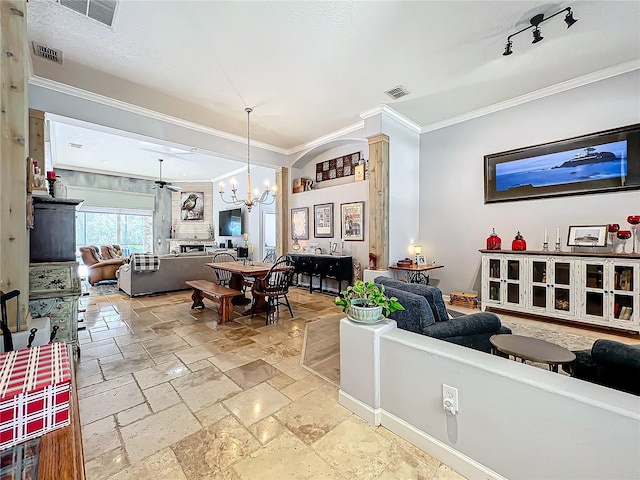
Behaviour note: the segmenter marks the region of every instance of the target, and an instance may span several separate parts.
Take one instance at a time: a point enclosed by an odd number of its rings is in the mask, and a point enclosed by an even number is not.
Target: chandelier
[[[224,183],[220,182],[219,187],[219,192],[224,203],[240,206],[245,206],[250,213],[252,206],[260,204],[267,205],[273,204],[275,200],[276,186],[274,185],[271,189],[269,182],[265,181],[266,188],[261,195],[257,187],[252,193],[251,189],[250,158],[250,123],[249,118],[253,108],[246,108],[247,116],[247,190],[246,199],[238,199],[237,194],[237,185],[233,179],[231,180],[232,184],[232,189],[231,200],[224,199]],[[270,192],[271,196],[269,197]]]

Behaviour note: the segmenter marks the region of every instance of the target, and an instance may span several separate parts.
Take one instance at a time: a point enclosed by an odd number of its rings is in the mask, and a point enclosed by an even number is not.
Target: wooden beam
[[[44,175],[46,174],[45,157],[44,128],[44,112],[33,109],[29,109],[29,155],[38,165]]]
[[[27,164],[28,132],[27,109],[27,79],[26,72],[28,57],[26,19],[26,0],[5,0],[0,3],[0,76],[1,80],[0,95],[1,112],[0,119],[0,289],[6,292],[18,289],[21,293],[18,300],[21,319],[21,328],[28,328],[30,318],[28,306],[29,290],[29,251],[28,234],[26,226],[27,208]],[[10,328],[15,331],[15,324],[10,324]],[[10,319],[16,317],[10,314]]]
[[[368,213],[369,251],[376,256],[377,269],[387,270],[389,263],[389,249],[388,245],[389,231],[389,137],[385,135],[378,135],[369,139],[369,198]]]
[[[289,177],[289,169],[286,167],[282,167],[276,170],[276,184],[278,189],[276,196],[276,258],[287,252],[289,247],[289,203],[288,201],[291,187]]]

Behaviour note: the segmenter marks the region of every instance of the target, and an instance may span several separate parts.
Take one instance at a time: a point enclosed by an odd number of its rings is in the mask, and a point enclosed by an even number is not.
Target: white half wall
[[[340,325],[341,375],[340,403],[370,423],[386,427],[470,479],[550,479],[559,480],[636,479],[640,470],[640,403],[637,396],[436,339],[399,329],[390,320],[377,325],[360,325],[343,318]],[[448,414],[443,407],[443,384],[458,389],[458,414]]]
[[[501,239],[503,249],[509,249],[517,231],[522,232],[529,250],[541,250],[545,228],[555,237],[556,227],[560,228],[562,242],[564,246],[569,225],[601,225],[611,223],[626,225],[626,216],[640,212],[640,190],[488,204],[484,204],[484,156],[490,154],[640,123],[640,71],[634,71],[540,99],[492,114],[421,135],[420,152],[419,239],[428,262],[435,261],[446,267],[433,272],[431,279],[444,292],[474,290],[480,292],[480,249],[486,247],[486,239],[494,226]],[[402,181],[394,178],[393,189]]]
[[[637,479],[640,465],[638,454],[640,450],[640,403],[637,396],[621,392],[528,365],[398,329],[393,329],[380,336],[380,371],[382,424],[399,433],[410,430],[428,452],[442,451],[435,456],[470,478],[480,478],[476,470],[479,464],[507,479]],[[442,409],[442,384],[458,388],[459,412],[453,417]]]

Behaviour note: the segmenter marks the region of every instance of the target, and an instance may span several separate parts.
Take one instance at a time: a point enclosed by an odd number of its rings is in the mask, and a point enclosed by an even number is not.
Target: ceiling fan
[[[160,163],[160,171],[159,180],[156,180],[155,183],[158,186],[153,188],[158,188],[162,189],[165,187],[169,190],[173,192],[178,192],[182,191],[182,187],[177,186],[173,186],[170,182],[167,182],[162,180],[162,165],[163,159],[158,159]]]

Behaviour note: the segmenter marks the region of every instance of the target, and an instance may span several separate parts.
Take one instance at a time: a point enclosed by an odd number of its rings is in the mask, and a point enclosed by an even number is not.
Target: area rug
[[[301,357],[301,365],[321,377],[339,387],[340,385],[340,357],[339,324],[343,314],[338,314],[307,323],[305,330],[303,346]]]
[[[106,281],[100,282],[92,286],[84,279],[81,281],[82,295],[95,296],[114,294],[119,292],[117,281]]]

